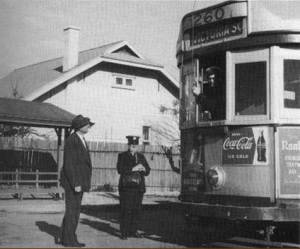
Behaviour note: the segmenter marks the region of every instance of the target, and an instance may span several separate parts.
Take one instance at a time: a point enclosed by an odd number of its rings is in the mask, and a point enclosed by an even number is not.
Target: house
[[[88,116],[96,124],[87,135],[87,139],[91,141],[126,142],[125,136],[129,134],[139,135],[145,144],[170,144],[174,138],[179,138],[178,121],[171,113],[161,113],[161,106],[170,108],[179,96],[178,82],[160,65],[144,57],[125,41],[119,41],[96,48],[78,52],[79,44],[79,29],[75,27],[64,28],[65,42],[65,53],[63,57],[54,59],[17,69],[4,78],[0,80],[0,97],[19,97],[26,100],[51,103],[72,113]]]

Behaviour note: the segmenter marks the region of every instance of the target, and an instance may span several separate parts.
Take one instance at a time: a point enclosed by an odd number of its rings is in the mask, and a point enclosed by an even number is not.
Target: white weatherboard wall
[[[161,85],[158,86],[158,80],[122,74],[117,75],[127,77],[133,79],[133,86],[132,90],[116,88],[115,80],[116,74],[109,72],[99,70],[95,68],[71,81],[65,89],[45,101],[54,104],[75,114],[80,114],[90,117],[92,121],[96,123],[87,135],[87,139],[91,141],[126,142],[125,136],[130,134],[142,136],[142,126],[166,126],[165,128],[174,132],[174,136],[178,135],[178,123],[172,115],[162,114],[159,109],[160,105],[172,107],[172,102],[176,99]],[[150,131],[150,140],[151,144],[168,144],[168,142],[161,138],[156,136]]]

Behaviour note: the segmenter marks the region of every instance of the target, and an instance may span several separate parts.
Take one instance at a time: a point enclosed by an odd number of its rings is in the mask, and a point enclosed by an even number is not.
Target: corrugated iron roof
[[[18,99],[0,98],[0,123],[3,123],[19,125],[25,125],[39,127],[60,127],[62,128],[71,126],[71,122],[75,115],[56,106],[52,104],[46,103],[42,103],[20,100]]]
[[[37,89],[54,80],[58,78],[64,74],[62,70],[62,65],[63,57],[53,59],[24,67],[15,70],[4,78],[0,79],[0,97],[14,97],[13,92],[17,93],[19,98],[25,97]],[[147,59],[137,57],[133,54],[123,54],[122,52],[110,53],[105,53],[117,45],[125,42],[119,41],[104,45],[100,47],[95,48],[79,52],[78,66],[82,65],[87,62],[97,57],[108,56],[114,59],[130,62],[137,63],[159,67],[163,67]]]

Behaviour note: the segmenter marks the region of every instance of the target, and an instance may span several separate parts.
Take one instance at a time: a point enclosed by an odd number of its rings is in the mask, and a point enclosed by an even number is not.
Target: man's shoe
[[[83,243],[73,242],[75,243],[63,243],[61,244],[65,247],[85,247],[85,244]]]
[[[128,233],[124,232],[122,232],[120,238],[123,240],[127,240],[128,238]]]
[[[127,240],[129,238],[125,235],[121,235],[120,239],[121,238],[123,240]]]
[[[137,232],[135,232],[134,234],[133,232],[133,237],[138,238],[143,238],[143,235],[141,233]]]
[[[84,247],[87,246],[83,243],[81,243],[77,241],[76,244],[77,245],[80,247]]]
[[[56,237],[54,238],[55,244],[62,244],[61,238],[60,237]]]
[[[128,237],[127,233],[121,233],[121,238],[122,240],[126,240]]]

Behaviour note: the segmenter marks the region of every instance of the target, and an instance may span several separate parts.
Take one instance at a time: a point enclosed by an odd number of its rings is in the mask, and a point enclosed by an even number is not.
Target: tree
[[[2,137],[6,137],[19,136],[23,138],[23,137],[28,136],[32,129],[33,128],[21,126],[17,126],[2,124],[0,124],[0,136]]]
[[[173,117],[176,122],[176,124],[177,128],[175,133],[174,131],[174,127],[170,127],[170,125],[163,125],[157,126],[152,130],[156,130],[161,136],[167,137],[171,142],[172,140],[172,145],[170,146],[161,145],[161,147],[166,157],[167,157],[172,170],[176,173],[180,174],[180,169],[177,165],[176,167],[173,158],[173,151],[174,147],[178,147],[180,151],[180,141],[179,120],[179,105],[180,103],[178,99],[175,99],[172,103],[172,107],[168,107],[161,105],[160,108],[160,112],[164,114],[168,114],[173,116]],[[170,129],[172,130],[170,133]]]
[[[0,136],[3,137],[10,137],[19,136],[23,138],[24,137],[31,135],[36,135],[41,137],[45,137],[44,136],[37,133],[37,131],[30,127],[24,126],[20,126],[4,124],[0,124]],[[21,99],[23,96],[19,93],[17,85],[13,86],[13,84],[11,88],[13,98],[16,99]]]
[[[164,152],[164,153],[168,159],[172,170],[176,173],[180,174],[180,168],[176,166],[175,167],[174,161],[172,157],[173,155],[172,146],[169,147],[165,146],[162,145],[161,147]]]

